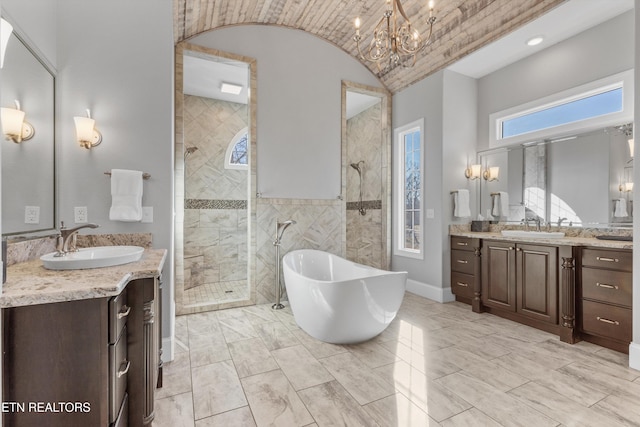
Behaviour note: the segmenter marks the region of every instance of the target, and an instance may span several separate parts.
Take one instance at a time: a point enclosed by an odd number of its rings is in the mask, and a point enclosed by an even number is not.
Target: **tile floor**
[[[289,309],[274,312],[266,305],[240,308],[177,317],[176,328],[176,358],[165,366],[164,387],[157,392],[155,427],[266,426],[528,426],[640,426],[640,371],[629,369],[626,355],[583,342],[572,346],[561,342],[553,335],[484,313],[473,313],[467,305],[457,303],[441,304],[407,293],[399,315],[385,332],[368,342],[356,345],[333,345],[316,341],[297,327]]]
[[[183,303],[186,307],[202,305],[209,305],[213,303],[225,303],[235,301],[248,299],[249,295],[248,285],[246,280],[242,281],[228,281],[212,283],[208,283],[185,290],[183,294]]]

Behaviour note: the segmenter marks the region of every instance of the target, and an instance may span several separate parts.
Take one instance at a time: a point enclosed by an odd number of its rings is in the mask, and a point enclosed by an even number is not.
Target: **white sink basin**
[[[506,237],[529,238],[544,238],[546,239],[561,238],[565,236],[565,233],[561,232],[553,232],[535,231],[513,230],[502,230],[501,234]]]
[[[102,246],[100,247],[83,248],[76,252],[69,253],[62,257],[55,257],[55,253],[51,253],[41,256],[44,268],[54,270],[64,270],[87,269],[106,267],[124,264],[137,261],[141,258],[144,251],[144,247],[134,246]]]

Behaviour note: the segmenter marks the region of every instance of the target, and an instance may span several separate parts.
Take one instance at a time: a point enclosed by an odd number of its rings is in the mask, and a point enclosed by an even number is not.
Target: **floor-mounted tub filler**
[[[298,325],[311,336],[325,342],[340,344],[355,343],[365,341],[374,337],[382,332],[396,316],[402,302],[406,286],[407,273],[386,271],[355,263],[326,252],[315,250],[296,250],[286,254],[283,258],[283,267],[286,290],[294,317]]]

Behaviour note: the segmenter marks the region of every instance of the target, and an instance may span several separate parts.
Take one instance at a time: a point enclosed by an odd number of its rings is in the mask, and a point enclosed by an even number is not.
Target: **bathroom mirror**
[[[185,314],[251,304],[255,302],[256,165],[255,132],[255,60],[187,43],[180,43],[176,49],[176,149],[175,154],[176,192],[176,314]]]
[[[619,226],[631,226],[633,215],[632,184],[633,178],[633,160],[630,150],[630,123],[566,137],[542,141],[536,141],[513,147],[479,152],[478,160],[484,171],[489,167],[499,167],[499,180],[490,181],[480,178],[479,213],[485,217],[520,223],[524,218],[540,218],[546,223],[586,227]],[[508,194],[509,212],[501,212],[498,206],[501,192]]]
[[[391,181],[390,162],[391,139],[390,130],[390,96],[385,90],[349,82],[342,82],[342,190],[346,211],[346,245],[345,253],[348,260],[382,269],[388,269],[390,260],[390,185]]]
[[[55,150],[54,127],[54,91],[55,81],[53,73],[14,31],[8,42],[0,85],[0,105],[3,107],[16,108],[15,100],[19,102],[21,110],[25,112],[25,121],[33,126],[34,133],[32,138],[18,143],[2,138],[0,151],[2,158],[2,236],[12,236],[42,232],[55,229]]]

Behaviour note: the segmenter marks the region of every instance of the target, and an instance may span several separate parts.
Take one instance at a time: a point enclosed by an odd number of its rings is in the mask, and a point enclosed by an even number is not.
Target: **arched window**
[[[248,128],[243,128],[232,139],[227,149],[225,157],[225,169],[248,169]]]

